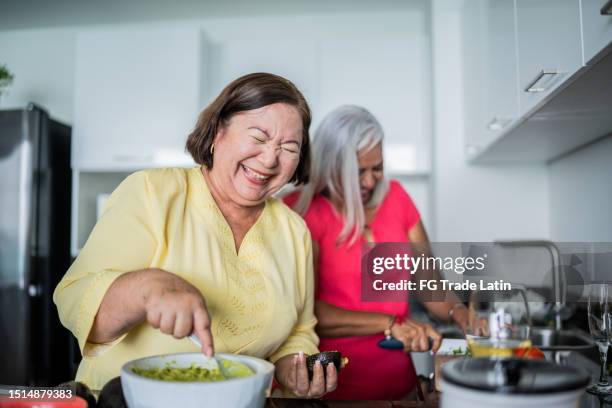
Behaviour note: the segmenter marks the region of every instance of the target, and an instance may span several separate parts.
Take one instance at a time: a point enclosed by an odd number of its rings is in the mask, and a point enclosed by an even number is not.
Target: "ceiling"
[[[0,0],[0,30],[7,30],[78,26],[84,25],[137,22],[148,22],[177,19],[194,19],[216,17],[232,17],[262,15],[282,15],[320,13],[364,12],[375,11],[403,11],[423,8],[427,4],[427,0],[251,0],[228,0],[224,1],[206,0],[97,0]]]

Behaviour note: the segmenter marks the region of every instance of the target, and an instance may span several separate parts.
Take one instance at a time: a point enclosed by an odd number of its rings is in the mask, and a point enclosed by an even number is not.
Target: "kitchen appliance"
[[[121,372],[121,382],[125,399],[130,408],[162,408],[176,406],[184,408],[198,408],[203,406],[218,407],[251,408],[263,408],[271,387],[274,370],[274,365],[264,360],[254,357],[232,354],[216,353],[214,357],[243,363],[253,370],[254,374],[247,377],[211,382],[187,382],[165,381],[147,378],[136,374],[132,371],[132,367],[163,368],[170,364],[174,367],[189,367],[193,365],[207,367],[206,363],[211,359],[200,353],[176,353],[133,360],[123,365]]]
[[[0,384],[13,385],[55,385],[70,378],[70,352],[71,344],[69,334],[60,324],[55,306],[52,301],[52,292],[70,264],[69,242],[71,191],[70,151],[71,128],[52,119],[43,108],[30,103],[25,109],[0,110]]]
[[[590,380],[590,374],[574,367],[562,366],[539,360],[513,359],[464,358],[448,362],[442,368],[442,379],[441,408],[480,408],[489,407],[512,408],[516,407],[537,408],[573,408],[579,406],[579,399]]]

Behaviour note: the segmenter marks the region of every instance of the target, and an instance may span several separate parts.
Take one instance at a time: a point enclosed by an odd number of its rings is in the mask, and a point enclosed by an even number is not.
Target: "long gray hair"
[[[315,194],[323,194],[333,202],[341,205],[341,214],[345,221],[337,241],[338,245],[347,241],[350,246],[362,235],[365,225],[365,216],[360,192],[358,152],[363,150],[367,151],[383,141],[384,134],[381,125],[369,111],[362,107],[351,105],[344,105],[335,109],[325,117],[315,132],[312,147],[313,165],[309,184],[305,185],[295,206],[295,210],[303,215],[309,207]],[[384,178],[376,186],[370,200],[365,205],[369,207],[378,205],[384,198],[388,189],[388,181]]]

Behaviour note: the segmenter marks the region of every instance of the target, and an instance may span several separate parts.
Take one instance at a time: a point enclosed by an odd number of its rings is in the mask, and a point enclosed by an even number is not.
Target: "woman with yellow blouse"
[[[288,182],[300,184],[308,182],[310,110],[301,93],[286,79],[270,74],[250,74],[231,82],[201,114],[194,131],[188,136],[187,149],[200,167],[189,169],[172,168],[141,171],[130,176],[111,194],[104,212],[79,255],[55,290],[54,298],[62,322],[77,338],[83,356],[76,378],[98,391],[110,379],[117,376],[126,361],[150,355],[193,351],[197,348],[186,336],[193,332],[202,340],[202,353],[210,355],[215,351],[245,354],[268,359],[276,365],[276,380],[300,397],[318,397],[336,388],[337,375],[334,365],[315,365],[312,381],[308,377],[304,355],[317,352],[318,339],[314,331],[312,251],[309,232],[301,218],[271,196]]]

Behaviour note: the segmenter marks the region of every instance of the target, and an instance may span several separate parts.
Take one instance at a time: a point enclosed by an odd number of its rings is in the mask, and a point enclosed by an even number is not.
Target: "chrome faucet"
[[[554,309],[555,323],[555,329],[558,331],[562,329],[561,313],[565,304],[565,288],[567,287],[567,283],[565,281],[565,275],[561,273],[560,262],[560,253],[558,248],[553,242],[545,240],[525,240],[507,241],[499,240],[494,243],[503,247],[539,247],[547,249],[551,257],[552,269],[552,285],[555,303]]]

